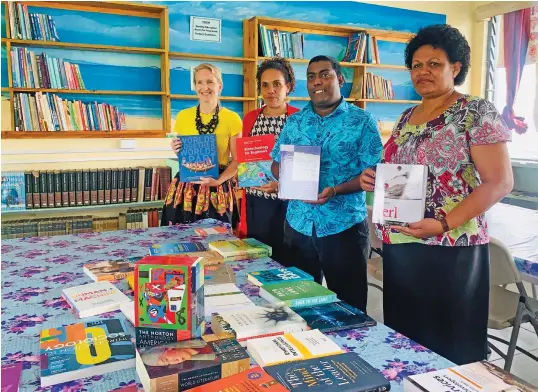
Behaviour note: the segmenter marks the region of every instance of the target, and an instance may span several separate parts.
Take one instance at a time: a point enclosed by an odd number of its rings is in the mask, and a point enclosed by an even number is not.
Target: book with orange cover
[[[217,391],[228,392],[259,392],[263,391],[278,392],[284,392],[289,390],[283,386],[260,367],[255,367],[234,375],[200,386],[187,390],[187,392],[212,392]]]

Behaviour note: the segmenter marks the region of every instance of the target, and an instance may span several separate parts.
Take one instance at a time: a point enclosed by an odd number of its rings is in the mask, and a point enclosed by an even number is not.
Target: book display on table
[[[236,139],[237,159],[239,163],[237,171],[238,181],[239,187],[261,187],[271,181],[276,181],[271,171],[272,160],[270,155],[275,143],[275,135],[258,136],[241,138]]]
[[[220,380],[214,381],[207,384],[190,389],[188,392],[215,392],[219,391],[242,392],[286,392],[288,390],[272,377],[266,373],[263,369],[258,366]]]
[[[231,283],[227,283],[223,284],[206,285],[204,290],[205,300],[204,298],[205,316],[208,317],[215,313],[219,314],[225,312],[242,311],[248,308],[255,307],[255,304],[235,285]]]
[[[404,225],[422,220],[424,217],[428,170],[427,166],[419,165],[378,164],[376,168],[376,183],[374,191],[374,198],[372,214],[372,220],[374,223]]]
[[[134,263],[127,261],[105,261],[97,263],[85,264],[83,267],[84,272],[93,280],[96,282],[103,281],[115,281],[125,279],[130,275],[133,275],[134,271]]]
[[[289,267],[287,268],[271,269],[269,270],[255,271],[248,273],[247,278],[249,282],[259,287],[263,286],[264,284],[268,284],[286,282],[292,282],[306,280],[314,281],[313,277],[300,269],[295,267]]]
[[[231,234],[229,229],[225,227],[219,226],[213,226],[215,227],[205,228],[195,228],[194,230],[196,234],[200,236],[205,237],[212,235],[222,235]]]
[[[309,330],[307,331],[295,332],[277,336],[272,336],[249,340],[247,343],[247,350],[257,364],[263,367],[284,363],[338,354],[343,353],[342,349],[327,336],[322,333],[318,330]]]
[[[204,269],[200,258],[174,255],[176,256],[148,256],[135,263],[134,284],[136,340],[138,347],[152,346],[160,344],[201,337],[205,330],[204,307]]]
[[[250,365],[250,359],[248,353],[233,339],[225,339],[209,342],[199,339],[164,344],[154,347],[137,348],[136,367],[138,375],[146,392],[171,391],[181,392],[217,380],[228,377],[247,370]]]
[[[316,392],[382,392],[390,390],[390,382],[379,372],[355,353],[344,353],[317,358],[304,360],[272,366],[267,366],[264,370],[290,391],[303,392],[311,391]]]
[[[208,265],[204,263],[205,285],[219,285],[228,283],[232,283],[236,283],[235,274],[231,265],[227,264]]]
[[[279,185],[278,196],[280,199],[313,201],[318,200],[319,186],[321,146],[306,146],[280,145]]]
[[[104,281],[67,288],[62,291],[62,296],[69,304],[77,316],[77,317],[82,318],[94,316],[104,313],[119,310],[121,304],[132,301],[128,297],[119,290],[111,283],[107,281]]]
[[[307,330],[307,323],[291,309],[284,306],[256,306],[245,309],[232,312],[225,312],[212,315],[211,322],[211,327],[214,333],[218,336],[233,336],[241,345],[246,346],[247,340],[265,336],[281,335],[285,333]]]
[[[272,253],[272,248],[269,246],[253,238],[249,238],[241,240],[225,240],[209,242],[209,248],[217,252],[222,256],[223,256],[225,261],[235,261],[260,258],[265,257],[270,257]]]
[[[217,179],[219,175],[216,137],[213,133],[208,135],[186,136],[181,136],[182,148],[178,155],[179,165],[179,172],[180,180],[184,182],[192,182],[199,181],[201,178],[206,177]]]
[[[2,392],[15,392],[19,391],[19,387],[21,375],[23,368],[23,362],[18,362],[14,364],[1,365],[1,388]]]
[[[309,329],[317,329],[323,332],[329,332],[361,328],[374,326],[377,324],[375,320],[368,316],[358,309],[342,301],[322,305],[309,307],[295,308],[294,311],[307,322]]]
[[[336,294],[325,287],[313,281],[300,281],[276,283],[263,285],[260,289],[260,296],[265,299],[270,303],[281,304],[294,308],[305,307],[330,303],[338,301]]]
[[[181,242],[179,243],[166,243],[154,244],[149,247],[149,255],[153,256],[168,255],[175,255],[182,254],[190,252],[207,251],[207,247],[201,242]]]
[[[41,359],[41,388],[86,377],[96,376],[119,370],[135,367],[135,348],[130,336],[126,331],[124,323],[118,319],[106,319],[42,330],[40,339]]]

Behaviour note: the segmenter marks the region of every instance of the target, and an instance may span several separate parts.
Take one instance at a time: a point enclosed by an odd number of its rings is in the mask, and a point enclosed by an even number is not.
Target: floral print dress
[[[391,137],[384,146],[382,162],[387,163],[428,165],[428,173],[425,218],[438,219],[445,216],[481,184],[480,177],[471,157],[470,147],[511,141],[511,134],[502,117],[491,102],[474,96],[464,95],[457,100],[443,113],[435,119],[420,125],[410,125],[409,120],[415,107],[407,109],[396,123]],[[461,226],[441,235],[424,239],[408,236],[391,229],[386,225],[376,225],[376,234],[386,243],[391,244],[415,242],[431,245],[454,246],[469,246],[489,243],[485,215],[481,214]]]

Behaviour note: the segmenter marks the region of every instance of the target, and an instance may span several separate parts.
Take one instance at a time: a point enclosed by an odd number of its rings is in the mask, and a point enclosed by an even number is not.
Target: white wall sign
[[[199,41],[214,42],[221,43],[221,19],[199,17],[191,16],[190,23],[190,39],[194,41]]]

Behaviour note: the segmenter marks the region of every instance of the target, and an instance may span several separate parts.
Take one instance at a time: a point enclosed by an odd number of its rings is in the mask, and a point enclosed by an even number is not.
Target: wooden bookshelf
[[[82,90],[60,89],[34,88],[7,88],[6,91],[21,92],[41,92],[45,93],[66,94],[85,94],[108,95],[122,95],[145,96],[153,96],[166,95],[166,91],[137,91],[115,90]]]
[[[164,49],[158,48],[131,47],[110,45],[90,44],[74,43],[51,41],[27,40],[3,38],[2,42],[9,43],[16,46],[29,46],[37,48],[52,48],[73,49],[82,50],[105,51],[128,53],[149,54],[160,55],[164,53]]]
[[[178,59],[188,59],[199,60],[212,61],[235,62],[240,62],[238,63],[247,62],[254,62],[257,60],[254,58],[239,57],[225,56],[213,55],[197,54],[182,52],[169,52],[169,58]]]
[[[222,96],[218,98],[222,101],[255,101],[256,99],[257,98],[251,97],[244,97]],[[170,99],[191,100],[196,100],[199,98],[195,95],[183,94],[170,94]]]
[[[164,130],[118,130],[116,131],[49,131],[45,132],[39,131],[2,131],[0,136],[4,139],[59,139],[82,138],[162,138],[168,132]]]

